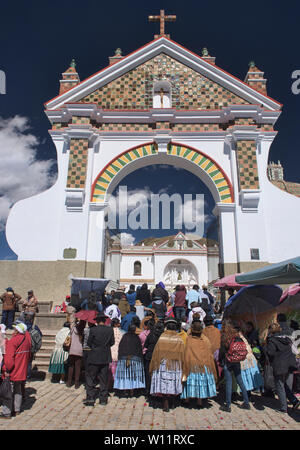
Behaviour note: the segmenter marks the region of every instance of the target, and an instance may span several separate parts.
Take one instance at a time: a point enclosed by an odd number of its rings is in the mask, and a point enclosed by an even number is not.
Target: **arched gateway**
[[[19,202],[13,207],[7,221],[6,231],[8,243],[18,256],[18,261],[1,262],[0,276],[3,286],[12,284],[19,290],[28,290],[28,282],[40,299],[52,299],[59,302],[69,289],[68,275],[98,277],[104,275],[104,257],[105,239],[104,218],[107,196],[128,173],[150,164],[169,164],[184,168],[198,176],[209,188],[215,201],[214,213],[219,219],[220,275],[251,269],[258,265],[290,258],[300,253],[300,246],[298,237],[300,200],[278,189],[270,183],[267,177],[267,165],[269,148],[276,135],[273,126],[281,112],[281,104],[267,96],[264,74],[252,63],[244,82],[219,68],[206,50],[200,57],[163,35],[159,35],[145,46],[126,56],[118,49],[107,67],[81,82],[73,60],[70,66],[62,75],[59,95],[45,104],[46,113],[52,126],[49,132],[57,149],[58,177],[56,183],[47,191]],[[141,259],[136,255],[132,265]]]

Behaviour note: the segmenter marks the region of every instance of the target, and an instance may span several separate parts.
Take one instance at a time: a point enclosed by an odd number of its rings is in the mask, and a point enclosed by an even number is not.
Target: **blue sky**
[[[50,175],[56,173],[56,151],[48,132],[50,125],[44,111],[43,104],[58,94],[60,74],[68,67],[71,59],[75,58],[81,81],[108,65],[108,57],[113,55],[116,48],[121,46],[124,56],[153,39],[153,35],[157,33],[160,25],[148,22],[147,17],[151,14],[158,14],[160,9],[165,9],[167,14],[177,14],[177,22],[165,25],[172,39],[199,55],[203,47],[207,47],[211,55],[215,56],[217,65],[244,81],[249,61],[254,60],[257,66],[265,72],[269,96],[284,104],[283,111],[275,127],[279,132],[271,148],[269,160],[280,160],[284,166],[285,178],[290,181],[300,182],[299,157],[300,141],[299,130],[300,108],[300,95],[292,95],[292,72],[300,68],[298,41],[300,3],[295,1],[283,2],[267,0],[258,4],[236,1],[199,2],[195,0],[142,2],[138,1],[106,2],[97,0],[73,1],[36,1],[28,0],[1,4],[0,35],[1,42],[0,69],[6,73],[7,95],[0,95],[0,119],[10,119],[17,115],[28,119],[27,127],[18,129],[32,142],[28,144],[34,151],[34,163],[45,160]],[[186,186],[198,193],[200,180],[187,173],[176,177],[175,169],[165,168],[163,178],[155,171],[140,171],[127,177],[123,182],[133,189],[146,184],[153,193],[167,186],[172,186],[171,191],[185,193]],[[25,192],[36,192],[44,185],[45,179],[35,184],[33,175],[38,167],[28,165],[22,184]],[[14,257],[6,242],[4,230],[0,228],[0,259]],[[204,185],[200,187],[208,198],[207,214],[211,213],[212,203]],[[10,165],[9,170],[19,179],[18,169]],[[1,185],[0,200],[6,195],[6,187]],[[25,184],[30,181],[32,189],[25,189]],[[0,151],[5,147],[0,135]],[[137,239],[145,237],[141,232]]]

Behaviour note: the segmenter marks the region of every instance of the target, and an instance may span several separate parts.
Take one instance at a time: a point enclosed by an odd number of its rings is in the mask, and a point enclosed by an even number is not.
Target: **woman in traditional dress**
[[[196,397],[198,406],[202,406],[202,398],[209,398],[217,395],[216,390],[216,386],[217,376],[215,364],[212,351],[212,347],[209,340],[202,332],[203,328],[200,321],[193,321],[191,328],[191,333],[187,338],[184,355],[183,372],[183,391],[181,395],[182,399],[187,400]]]
[[[226,385],[226,402],[220,409],[226,412],[231,412],[232,390],[232,384],[233,374],[235,377],[236,381],[240,387],[243,397],[244,403],[239,407],[249,410],[250,408],[247,390],[244,384],[241,373],[241,362],[239,361],[233,362],[232,359],[230,350],[231,344],[238,344],[242,348],[244,344],[239,334],[239,331],[235,328],[230,320],[226,320],[222,322],[221,335],[221,346],[219,352],[219,365],[224,368],[224,372]]]
[[[123,335],[121,331],[120,330],[120,322],[117,318],[113,318],[111,322],[111,326],[113,327],[115,343],[111,348],[111,351],[112,361],[109,365],[109,382],[108,384],[110,389],[112,389],[114,383],[115,375],[116,370],[118,361],[118,353],[119,345]]]
[[[68,376],[66,386],[70,388],[72,384],[73,374],[74,372],[75,385],[75,389],[78,389],[80,386],[80,381],[81,369],[83,357],[83,332],[86,322],[82,320],[74,324],[76,325],[71,326],[71,343],[69,351],[68,368]]]
[[[157,322],[152,329],[146,339],[144,346],[145,351],[144,356],[145,381],[146,385],[146,396],[151,403],[150,391],[151,383],[151,375],[149,369],[154,349],[159,338],[164,331],[164,324],[161,322]],[[149,319],[154,320],[155,319]]]
[[[118,352],[118,360],[114,382],[114,389],[125,391],[125,395],[133,396],[135,389],[145,389],[145,378],[143,360],[142,345],[138,335],[136,333],[136,325],[130,324],[127,334],[124,334],[120,342]]]
[[[145,355],[147,348],[145,347],[145,343],[148,336],[153,328],[155,324],[155,323],[154,319],[152,319],[148,318],[144,323],[144,325],[143,329],[139,335],[139,338],[142,344],[143,354],[144,355]]]
[[[239,335],[242,340],[246,345],[247,349],[247,355],[245,360],[241,362],[241,373],[242,379],[248,394],[249,402],[251,398],[251,391],[263,388],[264,383],[263,378],[258,367],[256,359],[250,345],[248,341],[241,331],[239,331]]]
[[[154,396],[163,397],[163,410],[167,412],[169,409],[169,398],[179,396],[182,392],[182,367],[184,356],[184,344],[182,339],[177,332],[177,321],[173,319],[168,319],[166,322],[166,331],[163,332],[155,346],[151,361],[149,370],[151,374],[151,383],[150,394]]]
[[[55,340],[55,346],[51,356],[48,371],[50,373],[59,375],[59,381],[61,384],[65,383],[65,368],[69,353],[63,349],[63,345],[66,339],[70,334],[70,322],[65,322],[63,326],[56,335]]]

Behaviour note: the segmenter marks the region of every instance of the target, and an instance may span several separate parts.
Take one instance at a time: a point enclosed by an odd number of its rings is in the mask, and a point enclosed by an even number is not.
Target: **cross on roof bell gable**
[[[177,18],[176,15],[167,15],[165,14],[165,10],[160,10],[160,15],[152,15],[148,16],[148,20],[151,22],[160,22],[160,34],[158,35],[154,35],[155,40],[156,39],[162,36],[164,36],[170,38],[170,35],[166,34],[165,33],[165,23],[166,21],[170,22],[174,22],[176,19]]]

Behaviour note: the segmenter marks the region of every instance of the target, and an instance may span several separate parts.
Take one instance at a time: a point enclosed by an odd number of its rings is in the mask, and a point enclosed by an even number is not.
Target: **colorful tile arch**
[[[225,203],[231,203],[234,201],[233,196],[233,189],[227,177],[219,166],[211,159],[206,155],[198,151],[180,144],[171,143],[166,154],[170,155],[180,157],[192,162],[198,166],[207,173],[214,183],[219,194],[220,202]],[[152,155],[157,154],[158,151],[154,143],[136,147],[120,155],[109,163],[100,173],[97,177],[92,186],[91,201],[95,203],[101,203],[105,201],[106,194],[109,186],[115,176],[125,166],[138,159]]]

